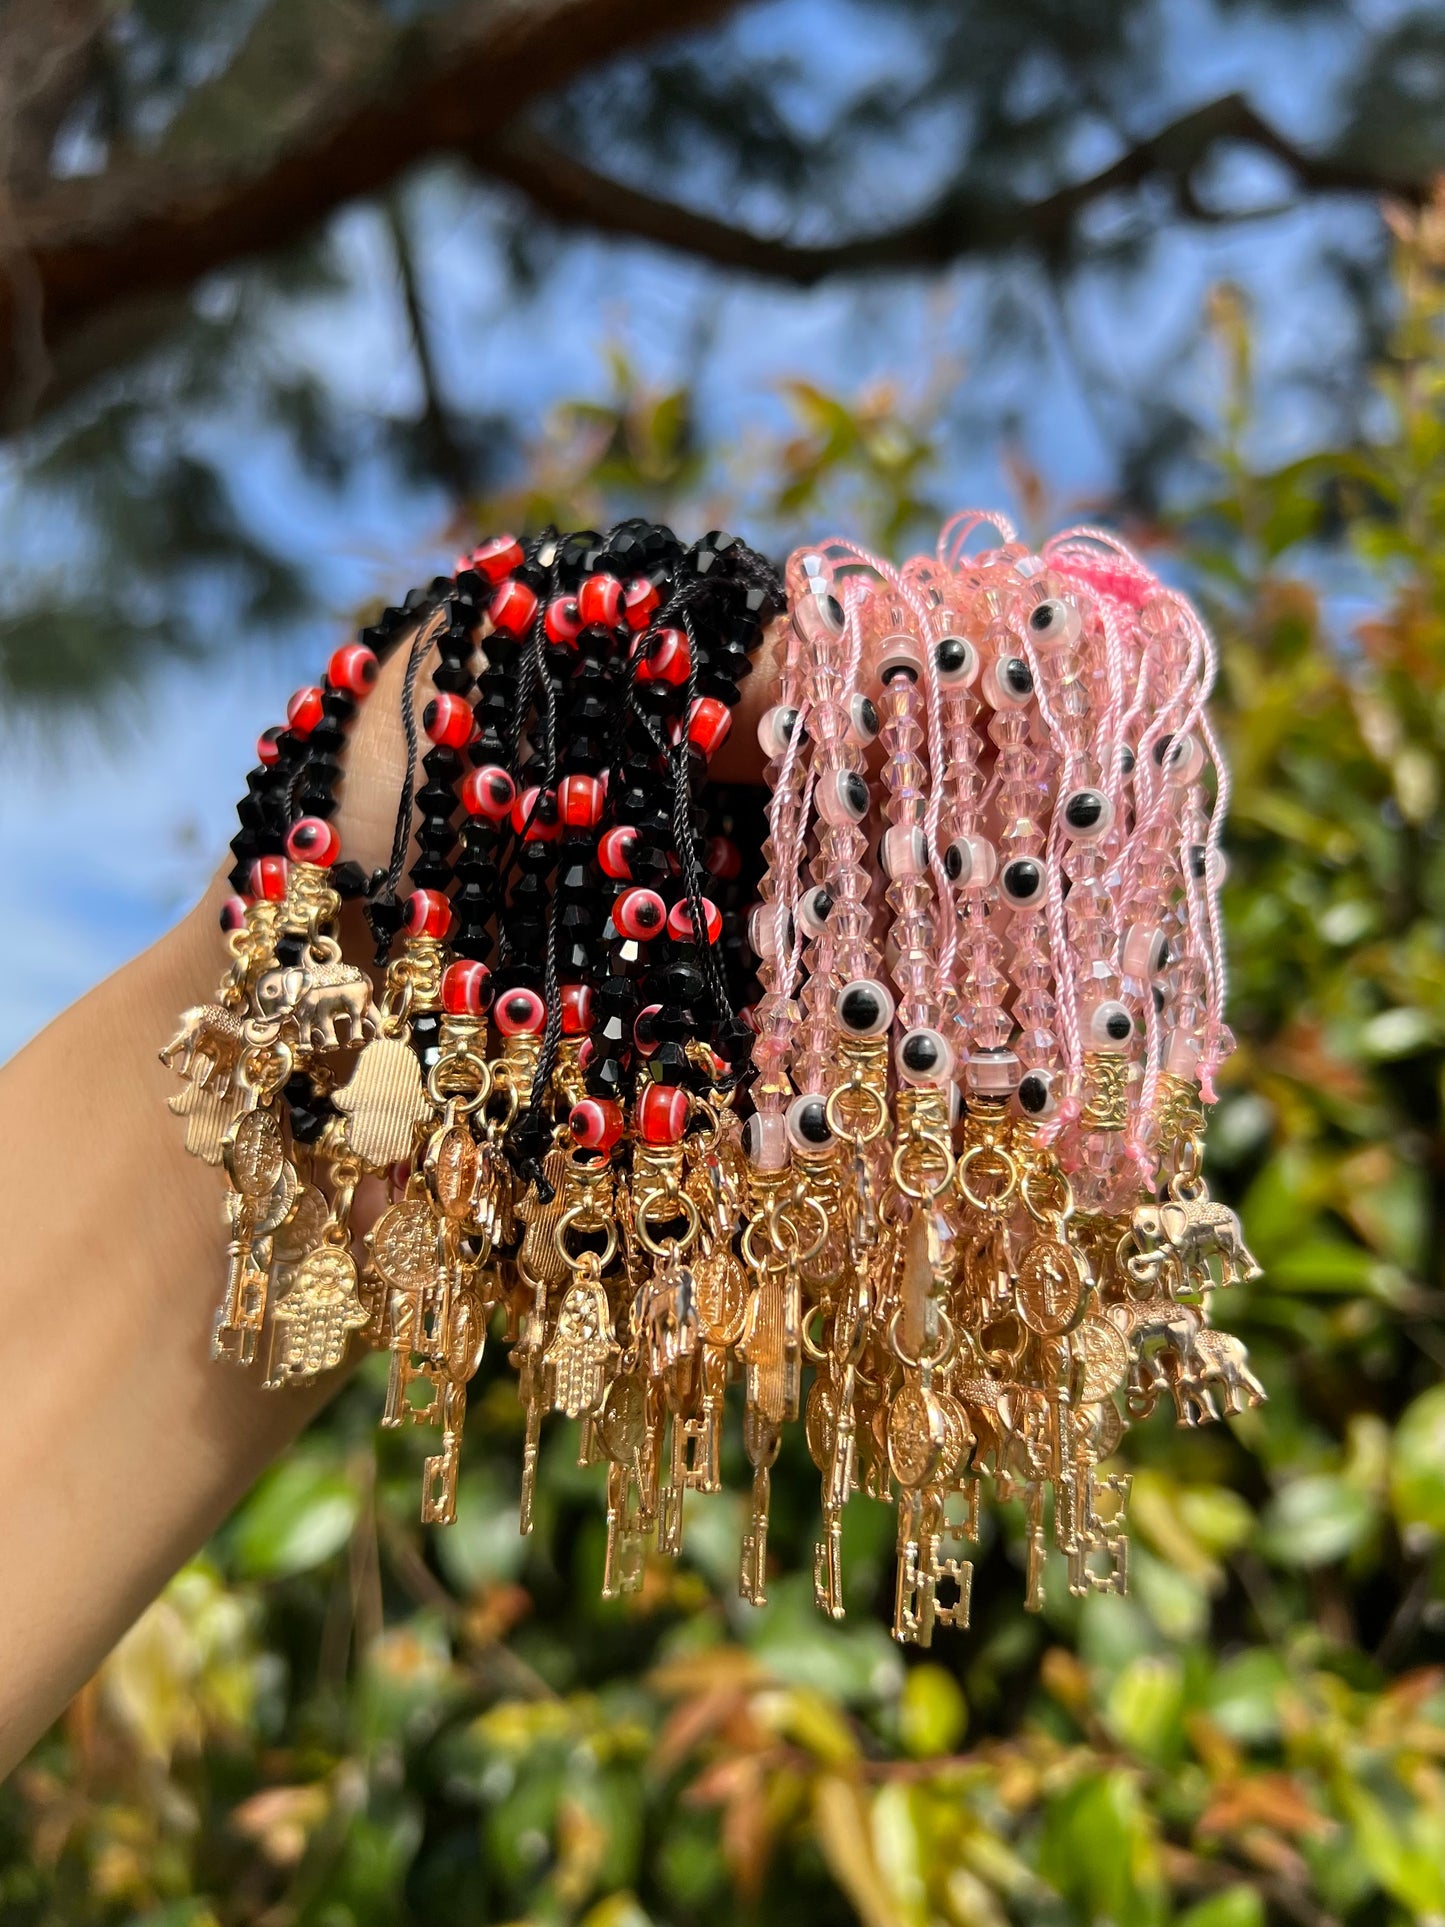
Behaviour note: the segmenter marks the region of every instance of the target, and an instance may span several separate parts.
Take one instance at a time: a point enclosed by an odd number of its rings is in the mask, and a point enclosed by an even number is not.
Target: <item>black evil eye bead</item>
[[[808,891],[799,904],[798,917],[804,931],[808,936],[816,938],[822,935],[834,903],[832,893],[824,886],[819,885]]]
[[[852,1037],[876,1037],[886,1032],[892,1021],[895,1009],[893,996],[882,983],[873,979],[858,979],[844,985],[838,994],[835,1007],[840,1027]]]
[[[802,714],[797,707],[790,705],[776,705],[764,713],[758,724],[758,741],[766,756],[773,760],[784,756],[794,735],[799,729]]]
[[[862,693],[855,693],[850,700],[849,711],[849,737],[853,742],[865,746],[875,740],[879,731],[879,720],[876,707],[870,697]]]
[[[1101,791],[1091,788],[1082,788],[1069,793],[1062,805],[1063,824],[1068,834],[1076,840],[1085,841],[1096,839],[1107,834],[1113,823],[1113,808],[1107,796]]]
[[[1034,1069],[1025,1072],[1018,1084],[1016,1094],[1019,1107],[1032,1120],[1045,1120],[1057,1112],[1059,1100],[1055,1088],[1053,1074],[1046,1070]]]
[[[917,644],[910,636],[900,634],[887,637],[881,646],[878,662],[878,675],[884,686],[900,675],[910,682],[917,683],[922,676],[923,660]]]
[[[926,1027],[909,1030],[899,1041],[896,1052],[896,1059],[899,1076],[906,1083],[917,1086],[941,1085],[951,1077],[954,1062],[952,1049],[939,1031]]]
[[[990,665],[983,678],[983,695],[994,709],[1026,707],[1034,696],[1033,676],[1027,660],[1020,655],[1000,656]]]
[[[1045,872],[1042,864],[1034,858],[1020,857],[1005,864],[1000,876],[1001,891],[1006,900],[1015,907],[1024,908],[1036,903],[1043,897],[1045,886]]]
[[[1136,754],[1132,746],[1124,744],[1119,747],[1118,760],[1120,773],[1124,776],[1131,776],[1136,766]]]
[[[1120,1050],[1128,1045],[1134,1034],[1134,1021],[1127,1007],[1117,1000],[1107,1000],[1094,1008],[1088,1018],[1088,1032],[1091,1043],[1097,1048],[1105,1050]]]
[[[763,903],[755,906],[749,915],[748,932],[749,944],[756,956],[770,960],[791,951],[793,940],[792,918],[786,908],[777,904]]]
[[[1202,772],[1205,760],[1203,747],[1194,735],[1187,733],[1161,738],[1154,746],[1154,759],[1170,781],[1185,784],[1195,782]]]
[[[805,1153],[815,1153],[829,1148],[835,1142],[827,1121],[827,1099],[819,1094],[803,1094],[794,1099],[786,1112],[786,1126],[788,1137],[795,1147]]]
[[[1052,598],[1037,604],[1028,616],[1028,627],[1031,638],[1039,645],[1050,647],[1072,645],[1078,638],[1082,625],[1080,613],[1073,605],[1057,598]]]
[[[613,905],[612,918],[615,927],[622,936],[637,941],[650,941],[663,933],[667,922],[667,909],[662,899],[656,892],[643,888],[633,888],[622,893]]]
[[[869,812],[870,795],[866,780],[857,771],[841,770],[835,772],[820,785],[818,799],[819,814],[829,823],[836,824],[862,822]]]
[[[934,658],[939,682],[945,686],[963,686],[972,683],[978,672],[978,657],[973,645],[961,636],[950,634],[939,639],[934,648]]]

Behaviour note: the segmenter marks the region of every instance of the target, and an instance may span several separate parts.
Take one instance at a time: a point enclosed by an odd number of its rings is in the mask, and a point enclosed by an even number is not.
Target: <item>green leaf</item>
[[[908,1669],[899,1703],[899,1732],[905,1749],[913,1758],[926,1758],[951,1752],[961,1738],[967,1722],[967,1704],[962,1688],[954,1676],[939,1665],[926,1663]]]
[[[1396,1428],[1393,1439],[1390,1487],[1392,1508],[1399,1524],[1435,1535],[1445,1534],[1445,1385],[1434,1385],[1408,1405]]]
[[[264,1475],[236,1517],[231,1535],[237,1568],[245,1577],[280,1578],[308,1571],[332,1557],[347,1541],[357,1517],[359,1502],[357,1491],[328,1454],[300,1449]]]
[[[1177,1918],[1177,1927],[1263,1927],[1265,1916],[1263,1902],[1257,1889],[1240,1883],[1225,1889],[1181,1913]]]
[[[1268,1556],[1285,1565],[1309,1569],[1342,1559],[1365,1539],[1375,1524],[1375,1508],[1370,1496],[1336,1475],[1320,1474],[1296,1478],[1279,1492],[1265,1512],[1261,1525],[1261,1543]]]

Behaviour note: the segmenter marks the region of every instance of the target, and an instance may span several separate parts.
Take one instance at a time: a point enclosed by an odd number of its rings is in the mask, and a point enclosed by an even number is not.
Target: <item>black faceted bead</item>
[[[444,661],[436,665],[431,676],[432,685],[438,690],[464,695],[469,694],[474,686],[474,679],[470,670],[464,664]]]
[[[367,887],[366,874],[358,863],[348,859],[332,865],[329,874],[330,884],[344,901],[354,900],[364,895]]]
[[[730,1064],[735,1066],[748,1062],[752,1055],[756,1040],[754,1030],[743,1017],[736,1016],[719,1025],[714,1042],[717,1052]]]
[[[413,886],[418,889],[430,889],[444,892],[451,881],[451,869],[449,863],[431,858],[424,854],[410,867],[409,875]]]

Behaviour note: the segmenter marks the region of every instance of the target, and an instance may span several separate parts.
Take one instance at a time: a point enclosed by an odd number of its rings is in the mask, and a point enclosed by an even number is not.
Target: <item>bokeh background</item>
[[[0,832],[10,904],[0,1055],[166,926],[211,873],[258,732],[349,623],[444,563],[466,533],[550,516],[575,526],[639,508],[691,529],[728,523],[776,549],[843,525],[897,549],[923,542],[950,508],[999,503],[1033,533],[1075,517],[1110,520],[1205,602],[1224,648],[1221,714],[1237,779],[1227,900],[1239,1049],[1209,1138],[1215,1187],[1241,1205],[1267,1278],[1217,1309],[1249,1342],[1271,1403],[1229,1424],[1181,1434],[1163,1412],[1133,1434],[1133,1595],[1021,1612],[1020,1522],[1004,1507],[986,1520],[971,1630],[906,1655],[888,1640],[889,1517],[861,1498],[848,1511],[849,1620],[826,1626],[810,1603],[815,1480],[797,1441],[775,1477],[777,1575],[762,1613],[736,1602],[737,1500],[689,1500],[686,1555],[626,1604],[602,1606],[600,1490],[551,1428],[535,1538],[514,1531],[520,1412],[499,1358],[478,1382],[457,1526],[427,1535],[413,1521],[421,1440],[376,1440],[369,1369],[168,1590],[0,1794],[0,1918],[7,1927],[346,1927],[433,1921],[608,1927],[863,1921],[865,1927],[1264,1927],[1445,1921],[1445,886],[1445,198],[1445,15],[1397,0],[669,0],[10,0],[0,13],[0,699]]]

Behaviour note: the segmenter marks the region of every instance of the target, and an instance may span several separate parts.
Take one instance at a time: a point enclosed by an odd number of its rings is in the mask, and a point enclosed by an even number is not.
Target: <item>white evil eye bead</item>
[[[969,1090],[975,1094],[1006,1098],[1014,1092],[1020,1079],[1021,1069],[1019,1059],[1013,1051],[1001,1046],[974,1051],[968,1058],[965,1074]]]
[[[808,936],[816,938],[822,935],[834,903],[832,894],[825,886],[819,885],[806,892],[799,905],[798,917],[804,931]]]
[[[883,639],[878,658],[878,676],[884,687],[898,675],[914,683],[920,682],[923,672],[923,657],[917,643],[908,635],[896,634]]]
[[[754,1168],[761,1170],[779,1170],[786,1166],[788,1159],[788,1142],[786,1120],[781,1112],[758,1112],[746,1121],[742,1135],[744,1152]]]
[[[1118,762],[1120,773],[1126,777],[1132,775],[1137,763],[1136,753],[1132,746],[1124,744],[1119,747]]]
[[[1138,980],[1147,980],[1155,977],[1166,967],[1169,957],[1167,938],[1162,927],[1135,922],[1127,928],[1124,935],[1121,954],[1121,970],[1125,976]]]
[[[1033,1069],[1025,1072],[1017,1087],[1016,1096],[1020,1109],[1030,1118],[1036,1120],[1047,1119],[1057,1112],[1059,1101],[1052,1072],[1042,1069]]]
[[[944,868],[949,881],[960,886],[967,886],[972,879],[974,858],[973,847],[974,838],[960,837],[950,844],[944,854]]]
[[[791,950],[793,938],[792,920],[786,908],[769,903],[759,903],[749,914],[748,933],[749,945],[756,956],[766,959],[773,959],[783,952]]]
[[[1195,782],[1202,772],[1205,759],[1203,746],[1193,734],[1187,733],[1161,738],[1154,746],[1155,761],[1171,781],[1185,784]]]
[[[1091,788],[1080,788],[1070,793],[1062,804],[1062,816],[1065,830],[1073,838],[1080,841],[1094,840],[1107,834],[1112,826],[1114,815],[1113,807],[1108,797],[1101,791]]]
[[[982,681],[982,693],[989,706],[995,709],[1025,707],[1033,700],[1034,686],[1032,672],[1026,659],[1017,655],[999,656],[989,664]]]
[[[906,1083],[917,1086],[943,1085],[949,1078],[953,1070],[954,1056],[951,1047],[939,1031],[925,1027],[918,1027],[907,1032],[899,1041],[896,1052],[896,1060],[899,1077]]]
[[[789,744],[800,725],[801,713],[797,707],[790,705],[776,705],[765,712],[759,722],[757,732],[759,744],[768,758],[780,758],[785,754]]]
[[[892,1021],[895,1007],[892,995],[882,983],[873,979],[858,979],[844,985],[837,995],[835,1007],[840,1027],[852,1037],[876,1037],[886,1032]]]
[[[1106,1000],[1095,1007],[1088,1017],[1088,1036],[1095,1047],[1106,1050],[1121,1050],[1128,1045],[1134,1034],[1135,1027],[1133,1017],[1125,1005],[1117,1000]]]
[[[792,624],[804,642],[810,643],[817,638],[831,639],[840,636],[845,625],[845,614],[842,606],[832,591],[825,561],[820,555],[810,555],[803,558],[803,568],[806,579],[803,593],[793,598]]]
[[[949,634],[939,639],[934,648],[934,659],[939,682],[945,686],[964,686],[973,682],[978,672],[978,657],[973,645],[964,638],[955,634]]]
[[[1077,640],[1082,628],[1082,619],[1076,606],[1057,598],[1051,598],[1037,604],[1027,618],[1029,634],[1036,644],[1049,647],[1069,646]]]
[[[1001,872],[1000,885],[1003,896],[1013,906],[1022,908],[1035,904],[1043,897],[1046,880],[1043,864],[1032,857],[1019,857],[1008,862]]]
[[[849,735],[851,740],[860,745],[871,744],[879,733],[879,719],[876,707],[870,697],[860,692],[852,696],[849,706]]]
[[[927,840],[924,831],[917,826],[901,825],[888,829],[880,840],[879,853],[883,869],[891,882],[922,874],[928,864]]]
[[[823,780],[818,789],[818,811],[825,821],[835,825],[861,822],[869,814],[870,794],[866,780],[857,771],[839,770]]]
[[[795,1098],[788,1108],[786,1115],[786,1129],[789,1140],[799,1151],[815,1153],[830,1148],[835,1140],[827,1121],[827,1099],[821,1094],[806,1093]]]

